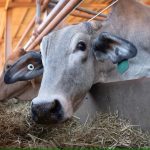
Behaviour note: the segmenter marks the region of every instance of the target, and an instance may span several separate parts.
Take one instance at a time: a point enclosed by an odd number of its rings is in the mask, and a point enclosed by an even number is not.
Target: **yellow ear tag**
[[[123,61],[119,63],[118,62],[117,71],[121,74],[122,74],[128,70],[129,68],[129,64],[128,60],[125,60]]]

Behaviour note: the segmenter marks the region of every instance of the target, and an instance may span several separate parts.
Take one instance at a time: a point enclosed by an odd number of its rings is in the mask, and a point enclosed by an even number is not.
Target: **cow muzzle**
[[[57,99],[52,100],[54,101],[48,102],[44,102],[37,104],[33,102],[32,101],[31,107],[32,119],[37,123],[42,124],[59,123],[63,121],[64,121],[64,111],[62,106],[59,100]]]

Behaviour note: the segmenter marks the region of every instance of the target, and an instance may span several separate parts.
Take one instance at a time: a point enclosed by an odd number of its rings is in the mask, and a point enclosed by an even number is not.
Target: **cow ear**
[[[113,35],[106,32],[102,32],[93,42],[93,48],[94,54],[97,60],[101,61],[108,60],[112,61],[114,64],[122,62],[123,60],[127,60],[136,56],[137,52],[137,50],[135,46],[133,44],[126,40],[119,37]]]
[[[26,52],[24,49],[25,48],[19,48],[19,51],[21,56],[27,53]]]

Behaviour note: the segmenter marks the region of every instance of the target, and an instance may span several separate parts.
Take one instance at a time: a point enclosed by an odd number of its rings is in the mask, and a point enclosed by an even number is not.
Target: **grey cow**
[[[113,8],[113,10],[107,21],[102,24],[102,26],[98,23],[93,22],[91,23],[83,23],[76,25],[70,26],[58,31],[51,33],[43,38],[41,45],[42,60],[44,68],[43,78],[38,96],[32,100],[32,107],[31,105],[33,119],[38,123],[54,123],[61,122],[71,117],[73,113],[79,106],[86,94],[92,86],[94,84],[100,82],[108,82],[131,79],[132,77],[136,77],[143,76],[143,70],[141,75],[136,76],[139,71],[140,67],[137,69],[138,62],[142,63],[139,58],[143,59],[149,55],[146,42],[140,43],[141,39],[136,36],[137,32],[135,31],[141,31],[136,28],[132,28],[133,25],[138,23],[140,19],[135,18],[135,15],[138,15],[142,20],[144,16],[140,16],[136,11],[139,6],[141,11],[143,9],[145,10],[150,9],[133,0],[120,0]],[[129,59],[130,67],[123,75],[118,74],[116,70],[116,64],[133,57],[136,55],[137,51],[134,45],[129,42],[129,41],[133,42],[138,48],[138,57],[130,60]],[[147,41],[147,35],[143,33],[143,38]],[[130,15],[123,13],[126,9]],[[129,7],[131,3],[136,3],[130,7]],[[135,19],[133,20],[133,15]],[[118,18],[118,14],[120,15]],[[147,62],[145,61],[143,64]]]

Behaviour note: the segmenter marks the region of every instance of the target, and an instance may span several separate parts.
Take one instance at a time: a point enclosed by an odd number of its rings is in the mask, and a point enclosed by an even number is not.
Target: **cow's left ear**
[[[137,50],[135,46],[133,44],[126,40],[116,36],[108,33],[106,32],[102,32],[93,42],[93,48],[94,54],[97,60],[102,61],[107,60],[111,60],[115,65],[115,63],[119,63],[123,61],[123,60],[127,60],[136,56],[137,52]]]

